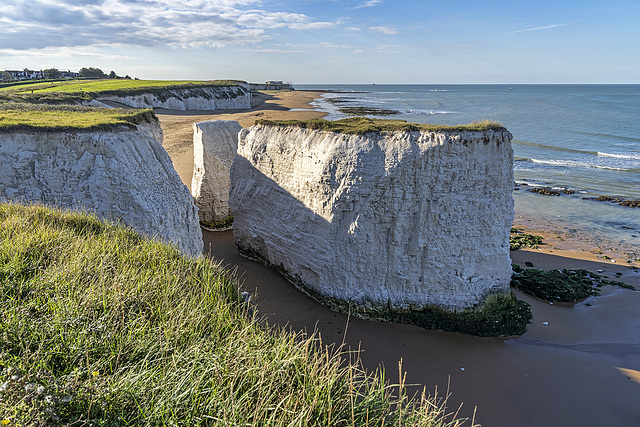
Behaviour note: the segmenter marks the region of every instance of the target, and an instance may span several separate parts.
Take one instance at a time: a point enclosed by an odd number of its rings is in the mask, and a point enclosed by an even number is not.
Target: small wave
[[[458,112],[452,111],[427,110],[417,109],[407,109],[405,110],[399,110],[404,114],[425,115],[429,115],[450,114],[458,114]]]
[[[603,165],[598,165],[589,163],[585,163],[569,160],[548,160],[530,159],[527,160],[533,163],[553,166],[564,167],[576,167],[589,168],[610,170],[623,171],[629,171],[629,169],[609,166]]]
[[[438,89],[432,89],[428,91],[431,92],[450,92],[454,90]]]
[[[580,133],[593,136],[602,137],[620,140],[624,141],[639,142],[640,142],[640,138],[628,136],[611,134],[603,133],[589,132],[581,131],[583,132],[578,132]]]
[[[607,157],[620,159],[631,160],[640,160],[640,154],[617,154],[601,152],[597,152],[597,155],[603,157]]]

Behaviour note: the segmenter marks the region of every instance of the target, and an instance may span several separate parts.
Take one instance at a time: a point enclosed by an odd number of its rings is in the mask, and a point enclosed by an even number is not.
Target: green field
[[[62,106],[10,103],[0,104],[0,132],[21,131],[49,131],[82,130],[86,131],[101,130],[110,130],[118,128],[133,128],[133,125],[145,122],[152,122],[156,120],[155,115],[151,109],[124,109],[98,108],[66,105]]]
[[[444,422],[443,400],[423,395],[410,404],[403,385],[390,386],[381,372],[366,372],[353,352],[327,347],[319,338],[268,327],[252,315],[254,308],[240,294],[237,282],[213,259],[187,259],[172,247],[143,238],[130,230],[78,213],[66,213],[43,207],[0,203],[0,419],[3,426],[51,425],[98,426],[136,425],[201,426],[458,426],[459,422]]]
[[[154,80],[104,79],[97,80],[78,80],[47,82],[39,82],[28,84],[23,83],[0,88],[0,93],[5,92],[16,94],[26,94],[42,92],[55,92],[68,93],[91,92],[106,92],[146,88],[166,88],[167,86],[178,87],[223,86],[235,86],[239,82],[228,80],[198,81],[176,81]]]
[[[305,121],[291,120],[286,121],[258,120],[256,124],[268,126],[294,126],[303,128],[349,134],[364,134],[370,132],[416,131],[477,131],[493,129],[500,130],[505,129],[503,125],[497,122],[487,120],[466,125],[451,126],[441,125],[423,124],[409,123],[404,120],[374,119],[363,117],[355,117],[333,121],[329,121],[321,119],[313,119]]]

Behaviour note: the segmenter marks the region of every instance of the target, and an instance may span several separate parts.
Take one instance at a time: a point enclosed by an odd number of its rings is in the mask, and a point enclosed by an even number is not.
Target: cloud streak
[[[560,24],[554,24],[546,26],[530,28],[522,30],[513,31],[505,33],[502,34],[506,35],[509,35],[526,32],[536,31],[549,29],[566,26],[570,24],[571,23],[564,23]]]
[[[63,2],[55,0],[5,0],[0,7],[0,46],[16,50],[39,49],[54,47],[88,46],[105,44],[150,47],[166,45],[173,46],[210,46],[241,45],[260,42],[269,38],[269,33],[275,29],[286,29],[304,31],[331,28],[336,23],[314,21],[304,14],[266,11],[255,8],[260,2],[256,0],[70,0]]]
[[[382,0],[368,0],[351,8],[351,9],[355,10],[364,8],[373,7],[378,5],[382,3]]]

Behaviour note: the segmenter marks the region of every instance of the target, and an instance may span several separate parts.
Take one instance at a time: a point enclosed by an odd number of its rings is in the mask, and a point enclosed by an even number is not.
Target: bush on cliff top
[[[220,266],[207,259],[186,259],[171,247],[143,238],[126,228],[102,222],[88,215],[58,212],[46,207],[0,204],[0,407],[2,425],[252,425],[291,426],[444,425],[442,407],[433,399],[409,404],[401,388],[400,397],[391,396],[399,390],[385,383],[383,373],[366,373],[351,355],[329,350],[318,339],[276,330],[265,331],[251,314],[236,285]]]
[[[79,131],[112,130],[120,128],[133,128],[135,124],[155,122],[157,118],[152,109],[125,109],[99,108],[67,105],[56,106],[12,103],[0,104],[0,132],[31,131],[63,131],[70,130]]]
[[[354,117],[335,121],[331,121],[320,119],[313,119],[305,121],[293,120],[282,121],[276,120],[267,120],[263,119],[255,122],[259,125],[283,127],[288,126],[294,126],[309,129],[361,135],[370,132],[416,131],[479,131],[492,129],[501,130],[505,127],[497,122],[487,120],[466,125],[452,126],[410,123],[403,120],[375,119],[364,117]]]

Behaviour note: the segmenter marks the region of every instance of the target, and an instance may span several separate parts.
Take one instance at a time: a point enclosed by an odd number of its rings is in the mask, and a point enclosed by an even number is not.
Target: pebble
[[[542,324],[544,325],[548,325],[550,324],[546,321],[543,321]]]

